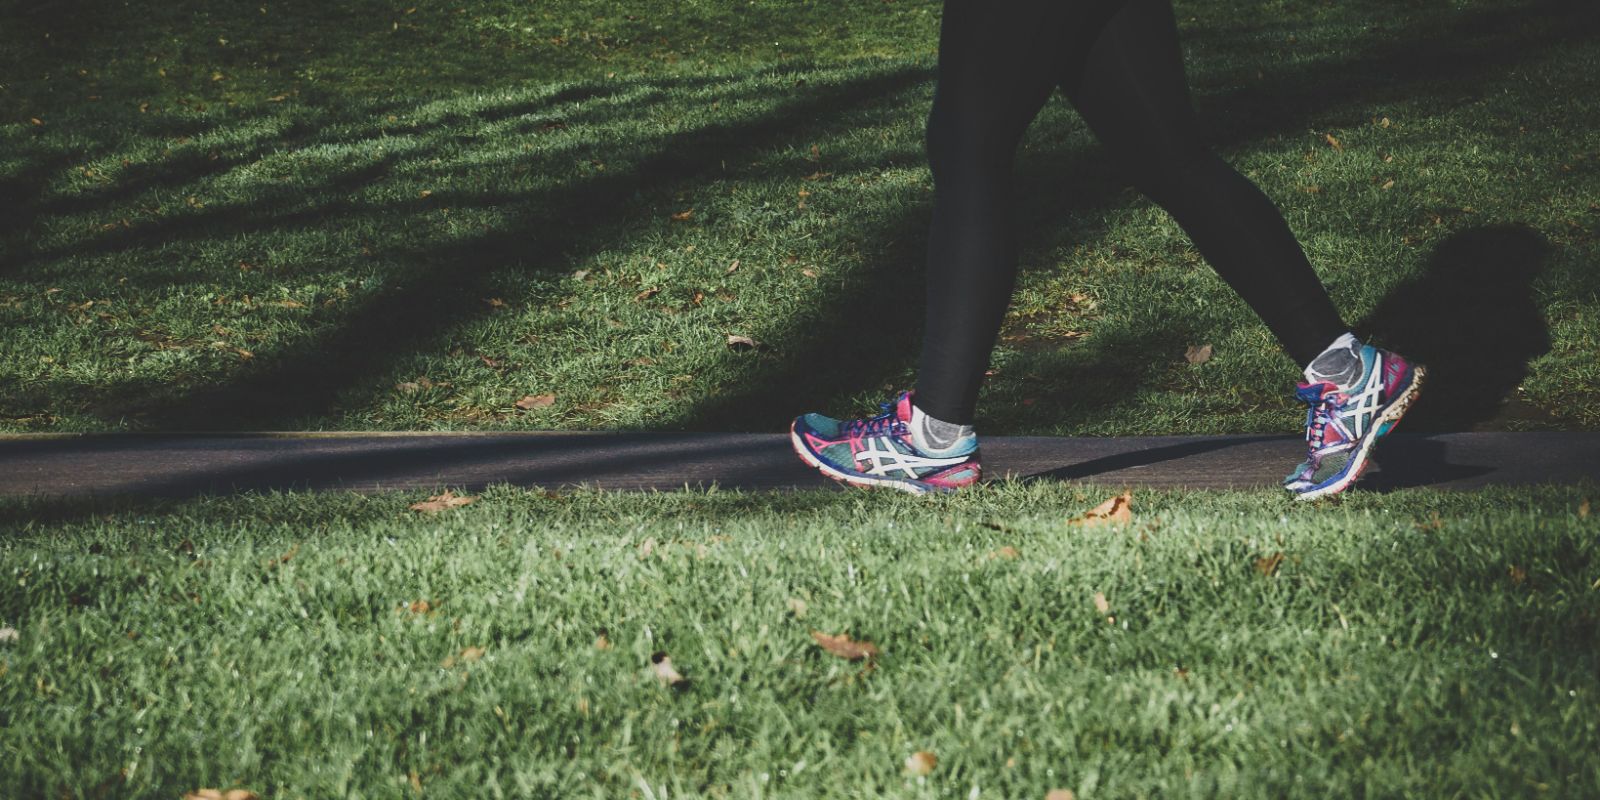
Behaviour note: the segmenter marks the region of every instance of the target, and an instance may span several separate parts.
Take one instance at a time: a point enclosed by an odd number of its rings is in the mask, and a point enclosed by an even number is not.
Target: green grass
[[[938,22],[937,2],[553,4],[255,3],[191,8],[7,1],[0,11],[0,327],[0,430],[33,431],[224,428],[467,429],[680,428],[774,430],[803,410],[859,411],[913,380],[930,184],[922,150]],[[1600,213],[1600,21],[1592,4],[1502,0],[1320,3],[1193,0],[1179,5],[1190,73],[1210,141],[1278,201],[1346,315],[1361,331],[1434,365],[1435,381],[1409,429],[1599,427]],[[1203,264],[1176,226],[1105,166],[1084,127],[1059,99],[1044,111],[1020,154],[1024,274],[981,404],[986,433],[1134,434],[1289,431],[1300,417],[1287,390],[1297,372],[1263,327]],[[1186,346],[1213,343],[1211,363],[1185,364]],[[552,407],[521,412],[517,399],[553,393]],[[753,352],[728,348],[729,334],[761,340]]]
[[[1580,505],[1596,487],[1355,495],[1309,508],[1271,493],[1138,493],[1131,527],[1077,528],[1064,522],[1105,497],[1107,489],[1005,483],[938,500],[859,493],[542,494],[495,488],[473,505],[426,519],[406,510],[412,496],[285,495],[94,507],[5,501],[0,620],[19,634],[0,646],[0,796],[173,797],[200,786],[244,786],[271,797],[411,797],[413,774],[427,797],[1019,797],[1070,787],[1081,797],[1595,797],[1600,787],[1600,548]],[[820,652],[810,632],[846,633],[882,647],[871,669]],[[670,690],[645,672],[661,650],[690,683]],[[903,775],[903,760],[922,749],[940,759],[925,780]]]

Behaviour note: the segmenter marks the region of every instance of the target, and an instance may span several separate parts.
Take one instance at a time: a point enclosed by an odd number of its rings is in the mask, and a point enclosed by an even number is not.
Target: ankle
[[[918,450],[931,453],[938,453],[956,450],[967,451],[975,448],[976,436],[974,426],[943,421],[927,414],[913,403],[911,418],[908,427],[912,443]]]

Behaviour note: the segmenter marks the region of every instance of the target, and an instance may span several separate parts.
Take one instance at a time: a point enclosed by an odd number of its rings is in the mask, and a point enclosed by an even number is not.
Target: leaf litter
[[[822,649],[831,654],[847,660],[854,661],[865,658],[873,659],[880,655],[880,649],[874,644],[868,641],[855,641],[847,634],[832,635],[817,631],[812,631],[811,635],[814,640]]]
[[[1088,527],[1106,524],[1128,524],[1132,522],[1131,506],[1132,496],[1131,492],[1126,491],[1107,500],[1080,516],[1068,520],[1067,524]]]
[[[441,511],[472,504],[478,500],[478,496],[464,495],[458,495],[449,490],[431,497],[426,500],[410,505],[409,509],[420,513],[435,514]]]

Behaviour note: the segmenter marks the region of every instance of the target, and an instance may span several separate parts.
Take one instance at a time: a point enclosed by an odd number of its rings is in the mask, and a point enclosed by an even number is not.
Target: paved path
[[[498,483],[554,488],[577,485],[634,490],[716,485],[744,489],[794,489],[833,485],[798,462],[782,434],[608,433],[543,433],[337,434],[143,434],[0,436],[0,494],[64,496],[123,494],[186,496],[210,492],[275,489],[341,489],[367,492],[391,489],[476,488]],[[1134,486],[1220,488],[1273,486],[1300,457],[1303,444],[1297,436],[1249,436],[1089,438],[985,437],[984,462],[988,475]],[[1378,490],[1417,486],[1467,489],[1490,485],[1600,481],[1600,433],[1460,433],[1425,435],[1396,434],[1379,449],[1379,464],[1361,486]]]

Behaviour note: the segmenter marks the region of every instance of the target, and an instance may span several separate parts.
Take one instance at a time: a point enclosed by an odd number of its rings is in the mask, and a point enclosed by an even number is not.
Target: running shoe
[[[1393,429],[1418,395],[1425,376],[1425,368],[1390,352],[1365,344],[1361,349],[1363,373],[1349,388],[1343,388],[1331,382],[1298,383],[1297,397],[1308,405],[1306,428],[1308,456],[1282,483],[1300,500],[1311,500],[1338,493],[1357,481],[1367,466],[1373,446]]]
[[[791,443],[801,459],[824,475],[846,484],[865,487],[888,487],[917,494],[950,491],[976,483],[981,473],[976,435],[968,435],[947,450],[934,451],[918,449],[913,442],[909,427],[912,416],[912,394],[905,391],[894,402],[881,404],[882,413],[872,418],[844,421],[813,413],[796,418],[791,427]]]

